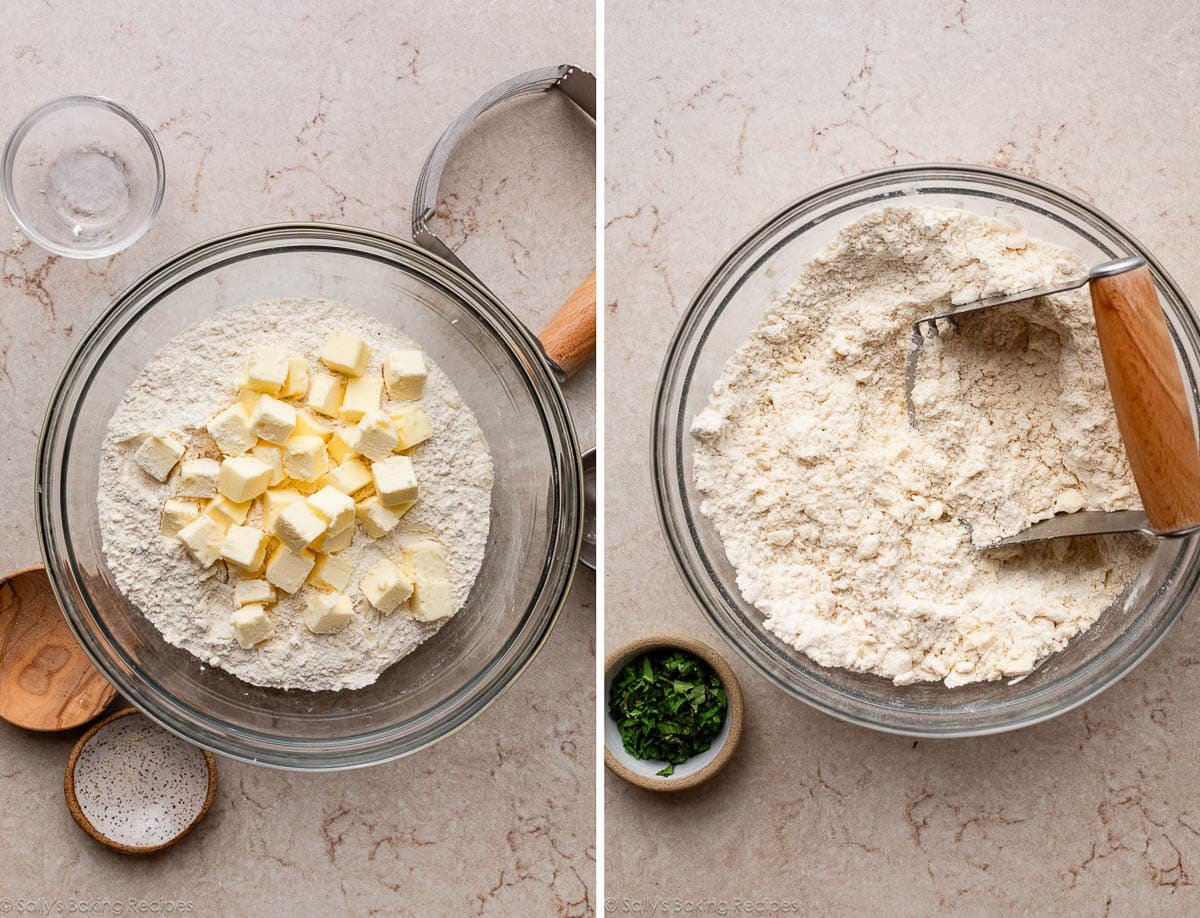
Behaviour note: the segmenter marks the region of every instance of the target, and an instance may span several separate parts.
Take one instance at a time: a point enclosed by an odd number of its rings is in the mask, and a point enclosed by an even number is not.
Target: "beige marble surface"
[[[186,245],[234,228],[292,218],[345,222],[409,235],[409,204],[419,165],[442,129],[485,88],[526,68],[566,62],[594,66],[594,23],[590,3],[498,2],[455,13],[451,5],[410,2],[262,2],[81,4],[25,1],[7,4],[0,34],[0,134],[37,103],[72,90],[102,93],[125,102],[156,131],[170,175],[162,215],[143,241],[114,258],[93,262],[54,258],[19,239],[6,210],[0,217],[0,464],[12,500],[4,511],[0,569],[13,569],[39,560],[32,522],[32,458],[48,391],[77,340],[115,294],[153,265]],[[443,744],[398,763],[339,775],[292,775],[222,760],[216,805],[196,834],[176,849],[140,861],[111,853],[86,838],[69,817],[62,795],[62,771],[75,736],[37,736],[0,724],[0,912],[8,899],[191,901],[194,914],[345,914],[587,913],[595,896],[593,709],[594,579],[584,572],[548,646],[522,679],[478,720]],[[449,232],[467,260],[517,312],[537,326],[592,268],[594,239],[592,130],[559,102],[543,97],[486,121],[447,172]],[[572,381],[568,392],[583,443],[593,442],[593,373]]]
[[[675,575],[654,515],[647,462],[649,408],[661,359],[675,323],[708,270],[732,244],[774,210],[837,177],[914,160],[958,160],[1002,166],[1058,184],[1094,202],[1144,240],[1197,303],[1200,299],[1200,265],[1195,256],[1200,203],[1195,164],[1200,130],[1193,108],[1200,74],[1200,13],[1194,3],[1173,0],[1150,7],[1122,3],[838,2],[646,5],[635,0],[612,0],[607,11],[607,250],[607,641],[610,645],[657,628],[691,632],[724,648]],[[809,914],[985,914],[1160,915],[1196,913],[1200,905],[1200,807],[1195,750],[1200,737],[1200,627],[1193,607],[1152,657],[1123,682],[1077,712],[1023,732],[970,741],[918,742],[846,726],[784,696],[730,652],[747,696],[748,731],[733,764],[709,786],[682,797],[651,796],[607,775],[606,896],[619,914],[662,901],[757,900],[796,902]]]

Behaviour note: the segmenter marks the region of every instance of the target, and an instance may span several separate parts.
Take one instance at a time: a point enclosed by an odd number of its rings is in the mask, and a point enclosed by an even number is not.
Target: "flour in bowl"
[[[1147,540],[1136,536],[1078,539],[981,552],[975,548],[1061,511],[1138,508],[1140,504],[1116,426],[1086,289],[961,317],[923,347],[912,392],[916,424],[910,424],[905,403],[905,362],[913,320],[955,303],[1046,285],[1085,273],[1087,267],[1065,249],[1028,237],[1011,223],[946,209],[890,208],[871,213],[847,228],[805,270],[723,368],[706,408],[693,419],[695,485],[704,497],[701,509],[719,532],[743,597],[765,614],[764,628],[822,665],[878,674],[900,684],[941,680],[948,686],[1023,675],[1092,624],[1128,588],[1152,550]]]
[[[271,612],[275,634],[247,650],[236,641],[230,615],[238,608],[233,586],[244,578],[221,560],[205,568],[176,539],[159,532],[164,503],[179,492],[180,468],[161,484],[133,458],[150,433],[167,430],[186,450],[186,459],[222,457],[205,426],[212,416],[238,399],[238,381],[248,354],[273,348],[304,356],[314,377],[322,369],[315,356],[331,336],[349,334],[365,341],[371,351],[365,374],[378,377],[386,353],[419,349],[419,345],[399,330],[349,306],[318,300],[280,300],[224,309],[171,340],[138,375],[109,421],[100,467],[98,504],[105,558],[118,588],[170,642],[254,685],[291,689],[330,690],[362,688],[440,629],[446,620],[421,622],[402,608],[383,615],[352,588],[354,614],[348,626],[336,633],[314,633],[302,622],[312,590],[306,586],[292,596],[281,590]],[[385,559],[394,559],[406,549],[438,543],[444,548],[450,606],[457,610],[464,604],[482,564],[488,536],[493,472],[492,459],[477,420],[444,372],[426,358],[427,377],[420,403],[434,435],[407,453],[420,485],[420,498],[389,533],[373,539],[356,529],[352,544],[336,555],[353,569],[347,583],[355,585]]]

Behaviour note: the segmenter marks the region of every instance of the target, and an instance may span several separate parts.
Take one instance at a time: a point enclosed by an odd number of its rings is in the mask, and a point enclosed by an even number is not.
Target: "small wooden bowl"
[[[134,707],[119,710],[90,728],[74,746],[66,769],[64,787],[68,807],[77,824],[96,841],[127,854],[149,854],[177,844],[205,817],[215,797],[217,780],[216,763],[212,754],[189,744],[150,721]]]
[[[606,659],[603,703],[604,707],[605,765],[614,773],[633,784],[653,791],[672,792],[692,788],[708,780],[728,763],[739,743],[743,726],[744,704],[739,682],[724,658],[708,645],[689,637],[665,634],[655,634],[633,641],[611,652]],[[710,665],[726,690],[728,705],[724,726],[711,748],[675,768],[674,774],[664,777],[656,774],[666,763],[637,759],[624,750],[617,725],[609,712],[609,696],[613,679],[631,659],[644,652],[658,649],[676,649],[686,651],[702,659]]]
[[[95,718],[112,702],[117,692],[93,666],[66,624],[43,566],[37,565],[13,573],[0,580],[0,718],[25,729],[42,731],[63,730],[79,726]]]

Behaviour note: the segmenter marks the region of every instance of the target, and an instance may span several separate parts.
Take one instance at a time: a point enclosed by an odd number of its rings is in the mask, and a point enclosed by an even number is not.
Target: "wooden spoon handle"
[[[1152,528],[1163,533],[1177,532],[1200,524],[1200,457],[1185,384],[1150,271],[1146,265],[1110,276],[1092,277],[1090,289],[1103,360],[1121,434],[1142,502]]]
[[[594,269],[586,280],[576,289],[549,321],[539,337],[548,355],[568,378],[585,365],[594,354],[596,345],[596,273]]]

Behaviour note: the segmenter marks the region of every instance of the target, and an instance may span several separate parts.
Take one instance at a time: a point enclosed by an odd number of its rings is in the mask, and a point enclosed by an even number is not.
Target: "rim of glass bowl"
[[[936,712],[910,706],[899,709],[858,697],[799,668],[770,643],[760,626],[742,616],[735,599],[736,585],[722,583],[698,536],[697,507],[690,501],[684,461],[684,443],[690,419],[685,412],[698,357],[714,325],[747,276],[785,244],[818,223],[864,204],[916,200],[921,193],[968,194],[1031,206],[1029,201],[1007,197],[1008,189],[1069,213],[1076,222],[1068,225],[1112,256],[1137,252],[1145,257],[1157,283],[1175,299],[1192,352],[1200,348],[1200,331],[1194,311],[1174,281],[1136,239],[1095,207],[1046,183],[985,166],[933,162],[874,171],[830,184],[783,208],[743,238],[721,260],[700,287],[676,329],[663,364],[655,395],[652,420],[651,459],[657,510],[674,561],[694,599],[715,628],[745,660],[779,688],[820,711],[850,723],[900,735],[935,738],[983,735],[1024,727],[1055,717],[1093,698],[1122,678],[1152,651],[1178,617],[1200,578],[1200,558],[1195,537],[1187,539],[1151,603],[1159,601],[1168,585],[1175,589],[1169,606],[1149,628],[1144,620],[1152,605],[1125,627],[1124,636],[1143,626],[1136,642],[1117,653],[1116,642],[1071,675],[1041,687],[1016,708],[977,706],[972,719],[965,710]],[[1194,405],[1200,399],[1194,379],[1190,380]],[[1057,213],[1045,209],[1044,216],[1065,223]],[[937,181],[958,182],[958,186],[937,187]],[[919,190],[910,186],[918,182],[928,184]],[[1178,344],[1178,329],[1171,325]]]
[[[156,138],[140,119],[124,106],[110,98],[98,95],[79,93],[55,98],[40,105],[24,117],[10,135],[0,155],[0,191],[11,214],[22,231],[36,244],[53,253],[71,258],[85,260],[107,257],[128,248],[146,233],[158,214],[165,194],[165,163]],[[83,250],[62,246],[45,236],[26,220],[17,202],[12,179],[17,151],[29,131],[48,113],[72,106],[84,106],[106,109],[128,122],[142,137],[151,153],[155,168],[155,193],[151,207],[145,218],[134,232],[111,244],[100,248]]]
[[[57,600],[74,635],[97,668],[131,702],[156,723],[188,740],[235,759],[289,769],[327,771],[377,764],[411,754],[456,732],[490,705],[532,662],[551,632],[571,587],[584,529],[582,471],[577,439],[565,400],[534,335],[481,283],[412,243],[373,230],[319,223],[282,223],[241,230],[200,243],[167,260],[125,290],[88,330],[70,357],[52,393],[38,446],[36,512],[40,547]],[[78,405],[63,401],[78,385],[83,392],[111,347],[162,295],[200,275],[267,252],[305,250],[350,253],[395,266],[414,275],[467,310],[503,344],[540,409],[542,424],[553,452],[551,549],[543,563],[538,587],[515,632],[475,677],[446,701],[399,724],[335,740],[284,739],[217,720],[164,691],[147,679],[110,634],[83,584],[67,535],[63,470]]]

